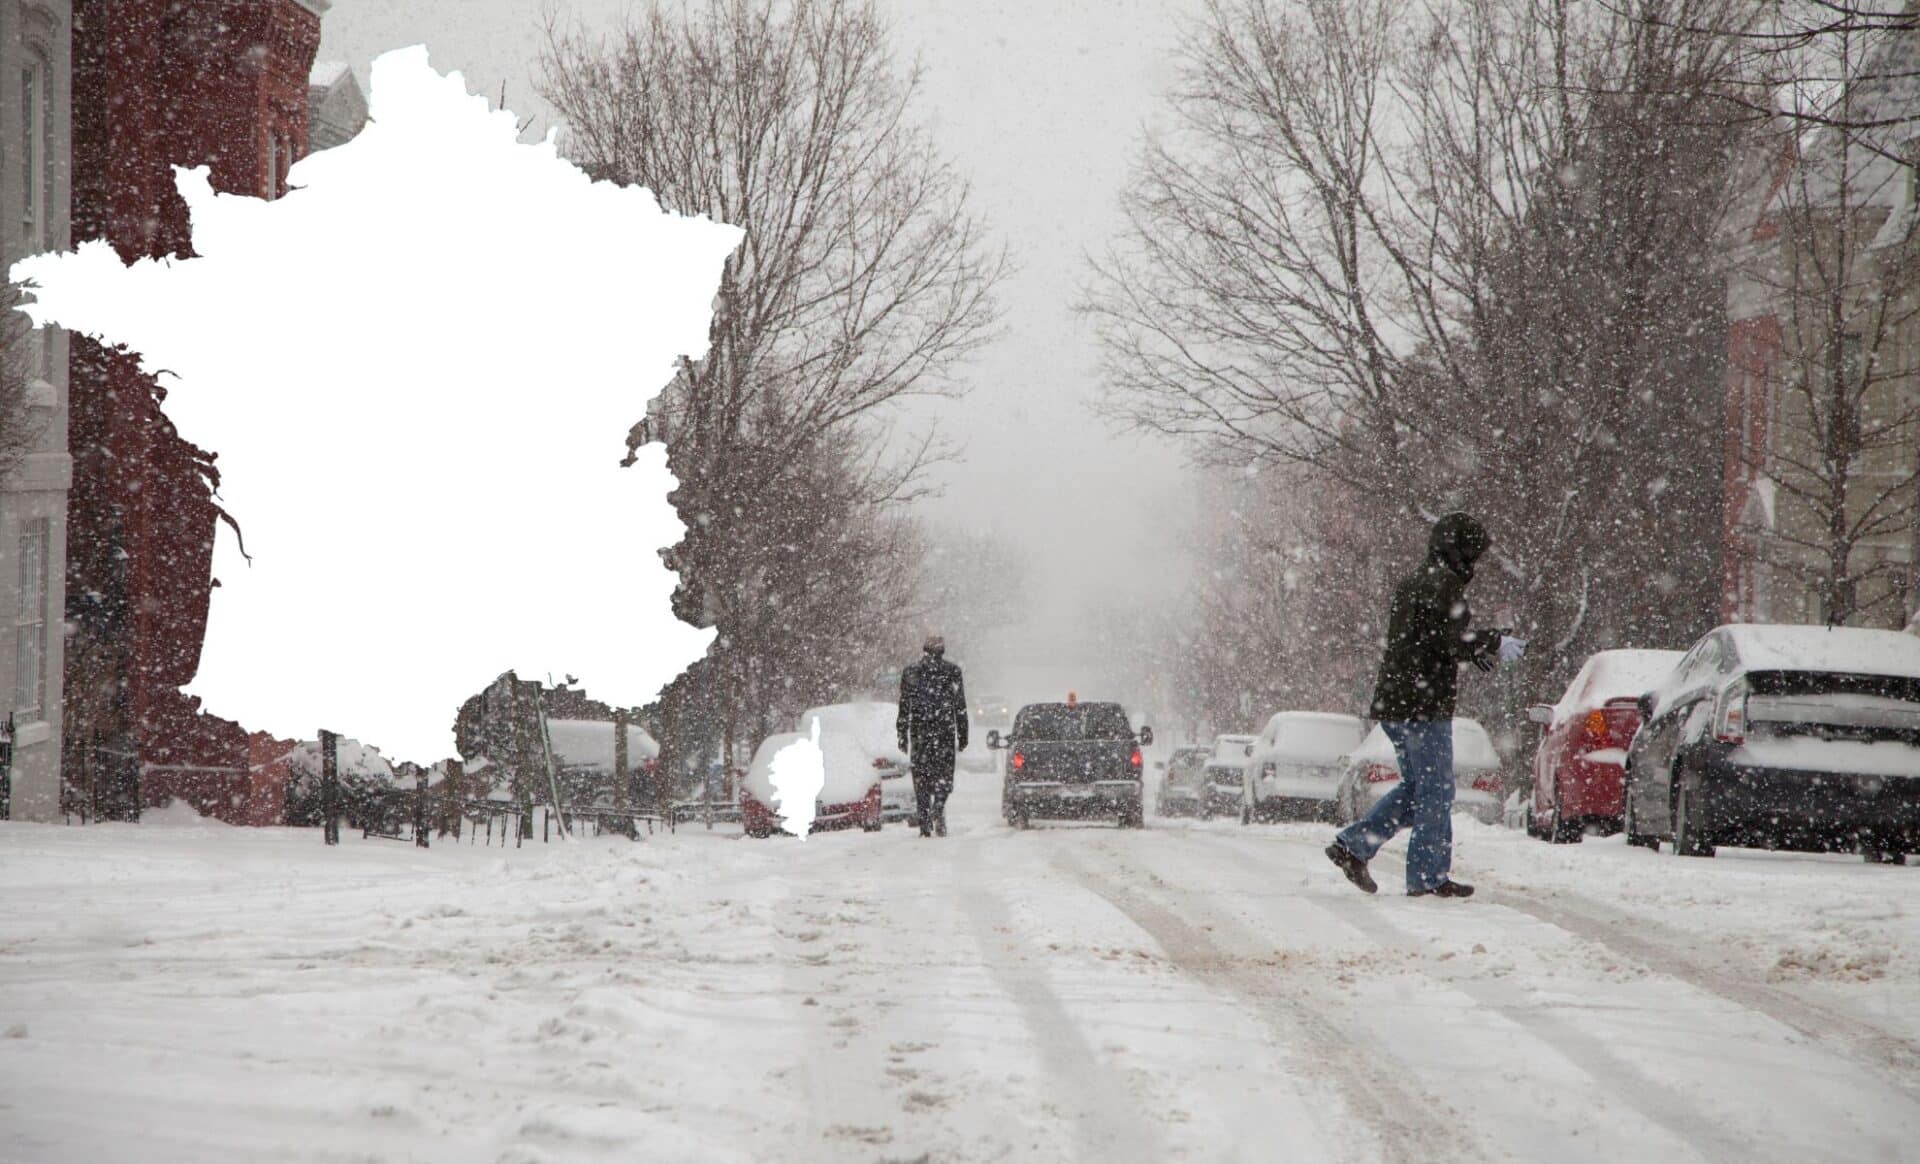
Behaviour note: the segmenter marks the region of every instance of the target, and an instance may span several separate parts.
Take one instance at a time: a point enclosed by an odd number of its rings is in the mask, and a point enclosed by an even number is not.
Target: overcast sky
[[[1193,7],[1182,0],[883,0],[895,23],[897,49],[904,61],[917,54],[926,71],[922,114],[940,146],[974,182],[976,206],[1010,249],[1020,269],[1003,289],[1004,336],[965,370],[970,391],[965,400],[929,406],[945,430],[967,444],[967,462],[944,472],[945,496],[928,507],[929,517],[1007,536],[1023,551],[1038,609],[1056,615],[1077,601],[1158,584],[1166,520],[1183,511],[1185,474],[1176,451],[1161,442],[1116,436],[1088,412],[1087,400],[1098,391],[1097,356],[1089,332],[1070,309],[1085,272],[1083,255],[1104,245],[1117,226],[1117,198],[1138,151],[1140,129],[1156,115],[1175,34],[1172,12]],[[505,82],[508,106],[545,129],[551,116],[532,90],[547,0],[336,0],[325,22],[320,59],[348,61],[364,81],[368,62],[385,49],[424,42],[437,68],[461,70],[472,90],[496,96]],[[566,0],[557,11],[589,28],[617,26],[630,0]]]

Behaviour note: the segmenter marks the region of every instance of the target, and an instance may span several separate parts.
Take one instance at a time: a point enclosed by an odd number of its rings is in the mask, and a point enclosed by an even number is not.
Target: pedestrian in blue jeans
[[[1396,587],[1389,611],[1387,642],[1370,709],[1394,747],[1401,780],[1360,819],[1338,834],[1325,853],[1353,884],[1371,894],[1378,889],[1366,867],[1381,846],[1404,828],[1412,827],[1407,863],[1407,895],[1467,898],[1473,887],[1451,879],[1452,844],[1451,811],[1455,790],[1452,731],[1459,665],[1465,661],[1491,671],[1497,659],[1518,659],[1525,641],[1490,630],[1472,630],[1464,589],[1491,541],[1482,526],[1465,513],[1451,513],[1438,520],[1430,533],[1427,562]]]

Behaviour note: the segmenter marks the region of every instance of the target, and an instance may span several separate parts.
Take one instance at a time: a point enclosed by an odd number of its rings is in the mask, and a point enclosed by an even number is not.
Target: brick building
[[[166,390],[125,354],[76,338],[70,359],[72,398],[69,444],[75,466],[68,527],[65,777],[71,809],[108,818],[135,817],[141,804],[177,794],[232,819],[253,819],[261,810],[249,782],[249,736],[239,725],[210,715],[178,690],[197,671],[212,591],[212,549],[223,514],[215,498],[217,457],[174,429],[162,410]],[[272,199],[285,192],[288,167],[307,150],[309,77],[328,0],[73,0],[73,235],[79,239],[106,238],[124,259],[192,254],[186,208],[174,189],[173,165],[208,165],[215,190]]]

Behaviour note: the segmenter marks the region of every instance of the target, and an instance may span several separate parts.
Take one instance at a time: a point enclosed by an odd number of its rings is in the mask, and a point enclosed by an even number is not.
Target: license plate
[[[1094,791],[1090,788],[1069,786],[1060,788],[1059,795],[1068,798],[1089,798]]]

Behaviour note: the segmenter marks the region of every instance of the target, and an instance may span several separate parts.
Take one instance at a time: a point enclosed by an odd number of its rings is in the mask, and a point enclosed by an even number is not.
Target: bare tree
[[[1544,649],[1529,658],[1530,683],[1565,676],[1595,645],[1682,639],[1710,618],[1718,469],[1697,454],[1712,443],[1723,338],[1714,231],[1726,206],[1734,128],[1714,110],[1734,57],[1729,48],[1649,18],[1653,9],[1704,13],[1707,4],[1646,4],[1631,18],[1579,0],[1460,0],[1416,10],[1381,2],[1214,0],[1184,49],[1172,132],[1147,146],[1123,242],[1099,262],[1086,307],[1102,331],[1116,416],[1193,442],[1202,459],[1296,464],[1351,491],[1357,524],[1407,533],[1446,508],[1467,506],[1487,519],[1497,542],[1484,599],[1508,603]]]
[[[913,498],[942,447],[930,433],[897,445],[890,439],[890,406],[913,396],[954,393],[953,367],[989,337],[994,317],[992,290],[1006,266],[967,207],[967,188],[911,119],[919,76],[894,66],[883,22],[869,0],[717,0],[693,10],[651,5],[610,39],[550,28],[542,89],[567,125],[567,148],[594,176],[645,186],[671,211],[709,216],[744,228],[746,239],[726,264],[706,359],[686,364],[630,440],[664,439],[689,533],[668,558],[681,575],[680,614],[721,631],[719,654],[694,676],[722,684],[715,706],[728,737],[741,717],[765,719],[781,704],[773,678],[801,633],[803,620],[854,645],[886,632],[901,564],[884,558],[907,547],[878,509]],[[855,531],[866,557],[814,559],[810,575],[784,559],[834,544],[836,523]],[[780,578],[811,577],[807,605],[771,607]],[[849,607],[824,615],[828,592]],[[663,747],[674,750],[676,730],[663,723]],[[684,719],[667,705],[662,720]]]
[[[1889,36],[1843,30],[1830,35],[1834,64],[1848,79],[1836,90],[1822,83],[1793,83],[1783,91],[1789,109],[1805,111],[1766,139],[1778,161],[1736,291],[1752,304],[1752,323],[1765,337],[1748,356],[1749,409],[1738,452],[1756,485],[1743,514],[1752,553],[1776,575],[1770,605],[1792,609],[1796,590],[1813,600],[1792,614],[1838,624],[1861,620],[1900,627],[1914,611],[1912,560],[1920,534],[1920,354],[1911,335],[1920,311],[1920,209],[1916,207],[1911,123],[1920,110],[1901,77],[1920,69],[1920,26]],[[1787,130],[1811,122],[1824,126],[1803,141]]]

